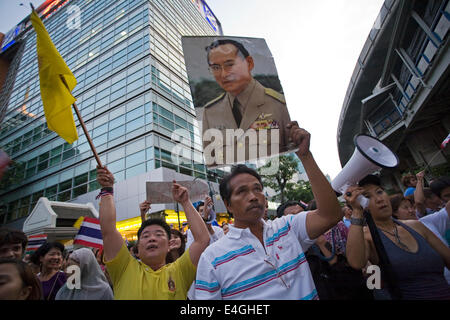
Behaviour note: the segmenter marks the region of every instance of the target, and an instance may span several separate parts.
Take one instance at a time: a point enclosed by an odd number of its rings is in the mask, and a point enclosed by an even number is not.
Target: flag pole
[[[98,166],[103,167],[97,152],[88,132],[88,131],[83,120],[76,104],[74,101],[73,105],[72,105],[76,113],[78,119],[92,151],[97,162]],[[63,76],[59,75],[61,80],[68,89],[70,91],[66,82]]]

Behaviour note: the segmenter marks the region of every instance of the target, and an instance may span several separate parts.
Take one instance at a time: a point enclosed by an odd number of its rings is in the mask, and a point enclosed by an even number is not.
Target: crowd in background
[[[361,183],[345,195],[342,204],[342,219],[332,228],[315,239],[314,243],[305,252],[306,257],[319,299],[363,299],[367,300],[393,298],[398,294],[405,299],[448,299],[450,276],[442,249],[436,245],[438,240],[448,251],[450,240],[450,180],[447,176],[435,179],[426,187],[423,171],[415,175],[409,174],[402,177],[406,190],[404,194],[387,195],[377,177],[373,175]],[[0,298],[17,300],[114,300],[114,285],[105,266],[103,249],[79,248],[69,252],[60,242],[47,242],[32,254],[25,255],[28,238],[22,231],[2,228],[0,232]],[[387,282],[381,290],[370,290],[367,285],[367,267],[374,263],[371,256],[381,254],[369,245],[370,231],[365,220],[362,235],[351,235],[352,226],[351,220],[355,210],[361,211],[355,198],[360,193],[371,199],[375,198],[382,206],[373,205],[371,213],[378,227],[379,236],[384,244],[384,250],[391,262],[390,267],[397,290],[390,291]],[[207,197],[204,201],[196,202],[195,209],[202,218],[209,237],[209,245],[226,236],[233,223],[223,222],[220,227],[216,221],[211,198]],[[190,228],[172,229],[168,243],[169,249],[165,258],[165,264],[172,264],[183,255],[193,242],[193,236]],[[300,200],[282,203],[278,208],[275,216],[265,219],[272,220],[317,209],[314,200],[306,205]],[[81,288],[71,288],[68,280],[71,274],[67,268],[76,264],[81,270]],[[415,241],[405,236],[403,241],[397,241],[399,235],[384,229],[392,220],[395,224],[393,230],[408,232]],[[128,242],[127,247],[133,259],[140,262],[138,248],[135,242]],[[146,214],[152,206],[146,201],[140,204],[142,222],[146,221]],[[357,258],[353,251],[362,250],[354,247],[366,244],[364,256]],[[195,299],[193,284],[187,294],[187,299]],[[427,291],[425,283],[431,283],[432,291]],[[363,242],[354,244],[355,239]],[[386,280],[393,281],[387,275]],[[399,270],[393,273],[392,268]]]

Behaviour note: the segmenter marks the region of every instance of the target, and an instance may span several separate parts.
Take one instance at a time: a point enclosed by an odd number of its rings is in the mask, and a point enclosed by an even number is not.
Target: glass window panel
[[[64,202],[70,200],[71,192],[71,190],[67,190],[69,191],[66,191],[62,193],[58,194],[57,199],[57,201],[61,201]]]
[[[50,159],[50,163],[49,166],[52,166],[57,164],[60,163],[61,159],[61,155],[59,155]]]
[[[137,165],[137,164],[145,161],[145,150],[140,151],[132,155],[127,156],[126,159],[126,167],[129,168],[134,166]]]
[[[87,173],[80,175],[74,178],[74,186],[77,186],[87,182],[88,180],[88,173]]]
[[[142,106],[137,108],[127,113],[126,117],[128,122],[129,121],[132,120],[138,117],[142,117],[144,113],[144,106]]]
[[[48,166],[48,162],[46,159],[46,161],[39,164],[38,167],[38,172],[45,170]]]
[[[172,159],[171,156],[171,152],[167,151],[168,150],[161,149],[161,157],[163,160],[170,161],[171,163]]]
[[[57,185],[55,185],[51,187],[45,189],[45,196],[48,197],[55,195],[57,192]]]
[[[162,162],[162,166],[167,168],[172,169],[176,171],[177,171],[177,166],[171,163],[170,163],[163,161]]]
[[[109,122],[110,126],[109,125],[110,130],[111,130],[118,127],[119,126],[125,124],[125,114],[114,119]]]
[[[95,180],[97,176],[97,171],[95,168],[93,171],[92,169],[89,173],[89,181]]]
[[[125,134],[125,126],[123,125],[114,129],[110,130],[109,135],[109,140],[112,140],[117,138]]]
[[[113,173],[119,172],[120,171],[124,169],[125,169],[125,159],[121,158],[123,159],[116,160],[118,161],[113,162],[108,165],[108,169]]]
[[[51,150],[51,156],[59,155],[61,152],[63,148],[63,145],[61,145]]]
[[[89,183],[89,187],[88,190],[89,192],[94,191],[100,189],[101,189],[101,185],[96,181],[93,181]]]
[[[93,130],[93,137],[96,137],[107,132],[108,128],[108,123],[106,123],[102,125],[97,127]]]
[[[130,132],[135,130],[139,128],[144,126],[145,124],[145,119],[142,117],[140,117],[126,124],[126,132]]]
[[[73,196],[74,198],[86,193],[87,193],[87,184],[81,186],[80,187],[74,188],[73,192]]]
[[[27,169],[25,174],[25,178],[28,178],[34,175],[36,172],[37,167],[34,167]]]
[[[126,178],[130,178],[146,172],[146,164],[144,163],[142,163],[134,167],[130,168],[126,170]]]
[[[73,149],[71,149],[63,153],[63,158],[61,159],[65,160],[70,158],[74,156],[75,154],[75,150]]]
[[[72,186],[72,179],[68,179],[70,180],[67,180],[63,182],[62,182],[57,186],[59,186],[59,190],[60,192],[71,188]]]
[[[94,145],[95,146],[99,146],[107,142],[107,136],[109,136],[105,133],[104,135],[97,137],[92,140]]]

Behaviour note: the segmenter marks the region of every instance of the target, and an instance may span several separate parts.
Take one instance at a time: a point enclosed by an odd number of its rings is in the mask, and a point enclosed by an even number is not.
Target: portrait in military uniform
[[[288,143],[289,131],[285,126],[291,121],[283,93],[277,74],[273,58],[264,39],[229,37],[183,37],[182,41],[188,76],[197,118],[202,136],[205,160],[208,167],[216,167],[266,158],[296,150]]]

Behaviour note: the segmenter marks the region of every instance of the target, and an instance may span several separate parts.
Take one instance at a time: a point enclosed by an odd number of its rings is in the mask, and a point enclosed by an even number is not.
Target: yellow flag
[[[77,229],[80,229],[81,225],[82,224],[84,220],[84,216],[80,216],[76,221],[73,226],[74,227]]]
[[[30,19],[35,30],[37,39],[36,41],[40,83],[41,96],[48,128],[56,133],[71,145],[78,137],[71,106],[77,100],[72,96],[71,92],[77,83],[76,79],[57,50],[37,13],[33,9]]]

